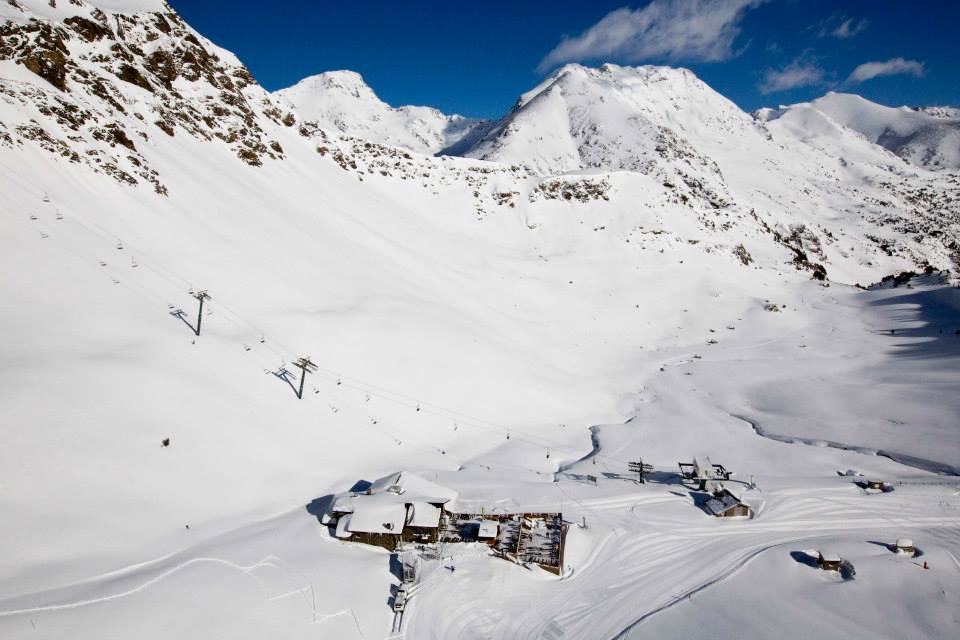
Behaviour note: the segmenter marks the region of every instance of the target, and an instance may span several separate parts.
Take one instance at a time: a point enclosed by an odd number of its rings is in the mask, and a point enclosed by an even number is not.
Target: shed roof
[[[479,527],[478,538],[494,538],[498,535],[499,522],[492,520],[481,520]]]
[[[429,528],[438,528],[441,510],[441,508],[426,502],[412,502],[407,507],[407,525],[412,527]]]
[[[732,508],[737,506],[741,503],[739,499],[727,490],[723,490],[708,501],[705,506],[709,511],[715,515],[721,515]]]
[[[351,518],[350,513],[341,517],[337,522],[335,534],[336,538],[348,538],[352,535],[349,530],[349,526]]]
[[[841,557],[838,553],[834,552],[825,552],[821,551],[820,554],[821,559],[826,562],[841,562]]]
[[[388,494],[377,494],[369,496],[359,496],[355,499],[353,512],[349,515],[350,519],[346,529],[351,532],[378,533],[400,535],[406,521],[406,508],[404,503],[395,499]]]
[[[419,501],[440,504],[444,504],[456,496],[456,492],[448,488],[425,479],[418,475],[405,471],[400,471],[381,478],[373,482],[368,490],[369,494],[386,493],[392,493],[403,496],[407,502]]]

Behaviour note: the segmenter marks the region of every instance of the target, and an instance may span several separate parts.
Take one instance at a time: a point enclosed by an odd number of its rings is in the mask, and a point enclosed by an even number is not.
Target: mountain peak
[[[381,100],[359,73],[347,70],[335,70],[309,76],[291,87],[277,91],[273,95],[283,103],[298,113],[302,120],[315,121],[322,127],[353,136],[422,153],[434,154],[458,142],[478,125],[479,121],[456,115],[446,115],[433,107],[411,106],[393,107]]]
[[[291,87],[277,91],[276,94],[282,96],[290,96],[295,93],[338,92],[356,99],[360,99],[385,105],[359,73],[349,70],[332,70],[309,76],[301,80]]]
[[[855,94],[829,92],[822,97],[808,103],[809,107],[823,113],[837,123],[861,134],[872,142],[888,149],[910,163],[932,169],[960,169],[960,118],[957,110],[943,109],[926,110],[907,107],[892,107],[881,105]],[[795,105],[786,109],[796,108],[803,105]]]

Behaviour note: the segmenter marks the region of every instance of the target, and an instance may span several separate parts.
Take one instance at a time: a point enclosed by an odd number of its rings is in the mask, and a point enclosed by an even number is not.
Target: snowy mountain
[[[831,120],[815,104],[781,112],[763,111],[755,117],[746,113],[684,69],[648,66],[632,68],[609,64],[593,69],[574,64],[559,69],[534,89],[521,96],[510,113],[457,153],[478,159],[522,165],[533,173],[551,175],[573,172],[629,171],[654,178],[679,202],[720,211],[738,205],[760,211],[776,211],[778,219],[790,221],[778,233],[791,236],[787,227],[804,227],[822,258],[840,263],[840,257],[827,258],[833,239],[817,233],[840,199],[861,210],[867,202],[886,203],[896,193],[911,212],[902,218],[885,205],[873,213],[864,211],[879,226],[893,223],[903,228],[919,226],[938,237],[943,226],[949,229],[946,250],[935,261],[954,261],[957,214],[956,181],[932,176],[916,177],[916,172],[883,149]],[[941,187],[944,197],[934,196],[937,206],[916,206]],[[875,194],[865,201],[864,189]],[[865,229],[865,237],[878,237]],[[944,209],[953,212],[941,218]],[[916,188],[927,195],[914,194]]]
[[[839,124],[862,134],[870,141],[888,149],[912,164],[936,170],[960,170],[960,111],[949,107],[915,108],[905,107],[893,108],[877,104],[856,95],[830,92],[823,97],[809,103],[811,108],[818,110]],[[803,104],[782,109],[804,108]]]
[[[381,101],[359,74],[351,71],[332,71],[308,77],[291,87],[274,92],[274,96],[303,119],[317,122],[321,127],[374,142],[403,148],[420,153],[432,154],[457,143],[483,122],[457,115],[446,115],[431,107],[405,106],[394,108]]]
[[[443,117],[424,117],[427,129],[378,106],[348,74],[332,75],[342,88],[307,95],[361,117],[344,132],[323,114],[264,91],[236,57],[211,43],[159,0],[21,0],[0,4],[0,390],[0,636],[6,638],[386,637],[394,623],[407,638],[629,637],[681,623],[684,635],[751,637],[846,637],[852,615],[868,635],[949,637],[957,621],[946,594],[958,593],[955,476],[960,470],[960,300],[951,286],[960,265],[960,177],[914,166],[810,104],[751,117],[683,69],[567,66],[524,96],[503,120],[474,127],[457,145],[468,157],[432,154],[446,141]],[[449,490],[450,508],[481,515],[561,511],[568,524],[562,577],[491,556],[483,545],[452,543],[418,560],[419,584],[402,617],[394,617],[400,558],[386,550],[338,540],[320,520],[333,495],[350,495],[399,470]],[[676,477],[677,462],[707,455],[735,472],[731,488],[756,477],[752,519],[717,519],[700,507],[706,495]],[[812,568],[806,549],[835,548],[863,572],[855,582]],[[914,536],[931,571],[872,542]],[[857,472],[894,482],[896,491],[873,496],[853,483]],[[723,600],[722,582],[739,603],[762,597],[767,617]],[[639,458],[656,469],[642,486],[627,467]],[[315,361],[298,399],[299,357]],[[694,595],[724,616],[704,623]],[[423,135],[425,153],[395,146]]]

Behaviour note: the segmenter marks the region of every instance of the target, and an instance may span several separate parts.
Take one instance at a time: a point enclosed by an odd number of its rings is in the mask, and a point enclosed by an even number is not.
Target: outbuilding
[[[494,520],[484,519],[479,522],[478,539],[480,541],[489,544],[494,544],[499,531],[499,523]]]
[[[732,491],[721,486],[716,491],[711,499],[706,502],[705,507],[708,512],[717,517],[735,517],[750,516],[751,512],[750,507],[742,502],[739,496]]]
[[[840,571],[842,560],[839,554],[832,552],[826,552],[820,551],[818,554],[818,564],[821,569],[831,571]]]
[[[320,521],[335,527],[336,538],[379,546],[392,551],[405,542],[436,542],[439,538],[439,527],[445,504],[456,495],[453,491],[407,472],[398,472],[379,479],[372,483],[366,491],[345,493],[336,496]]]
[[[895,552],[900,554],[911,555],[915,555],[916,551],[913,541],[909,538],[898,538],[895,544]]]

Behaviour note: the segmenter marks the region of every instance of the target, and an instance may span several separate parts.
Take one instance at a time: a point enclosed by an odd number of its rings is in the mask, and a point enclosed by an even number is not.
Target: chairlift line
[[[560,446],[550,438],[521,432],[520,436],[513,436],[512,431],[502,425],[436,404],[425,404],[405,394],[356,378],[345,378],[357,384],[346,382],[342,376],[311,362],[312,366],[301,371],[336,376],[338,386],[348,386],[364,392],[366,403],[372,395],[397,404],[411,406],[418,412],[429,413],[438,417],[449,419],[455,417],[461,418],[454,423],[454,431],[458,430],[460,422],[472,427],[502,434],[508,439],[517,438],[537,446],[549,445]],[[196,292],[188,280],[156,261],[142,257],[138,262],[132,257],[132,263],[142,266],[159,278],[178,287],[188,283],[188,292],[202,304],[204,299],[212,299],[206,291]],[[222,315],[235,324],[259,337],[258,343],[266,344],[267,335],[221,300],[218,305]],[[92,221],[84,221],[82,217],[74,214],[70,218],[93,236],[106,240],[115,240],[118,249],[124,248],[123,241],[116,235],[110,233]],[[270,343],[291,356],[294,352],[272,337]],[[271,351],[280,354],[276,348],[268,346]],[[62,219],[62,213],[57,209],[58,219]],[[202,316],[198,315],[198,330]],[[118,284],[116,277],[111,279]]]

